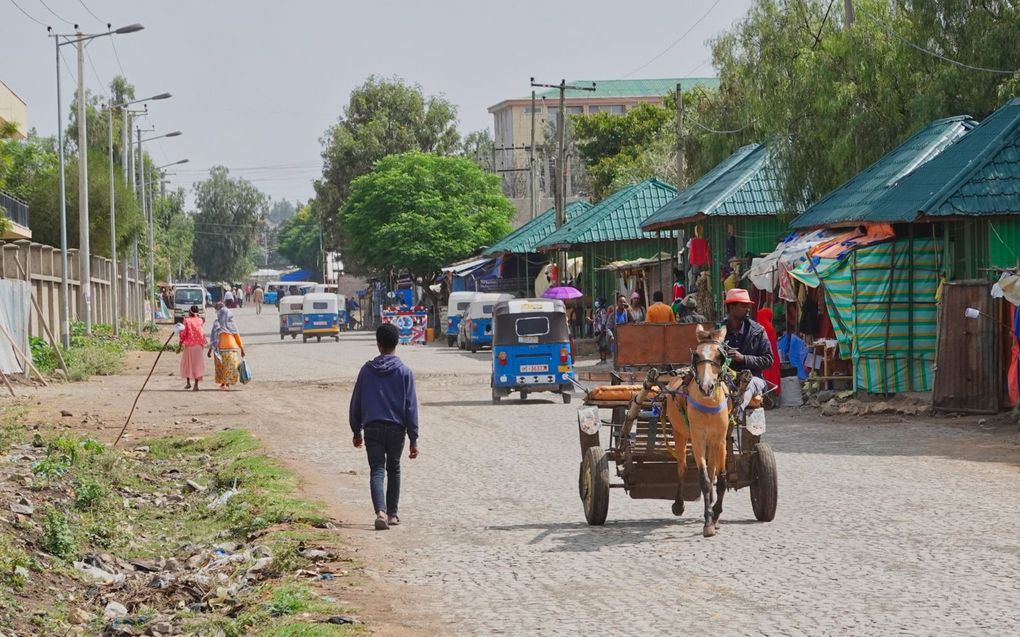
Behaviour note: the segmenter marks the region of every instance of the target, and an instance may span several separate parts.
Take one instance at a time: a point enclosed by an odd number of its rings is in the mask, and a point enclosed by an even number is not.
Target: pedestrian
[[[601,363],[605,363],[610,350],[612,336],[608,328],[610,310],[604,306],[607,304],[604,298],[600,298],[595,301],[594,315],[592,320],[594,335]]]
[[[215,380],[221,389],[227,390],[239,381],[239,369],[241,361],[245,356],[244,345],[231,312],[226,306],[218,304],[217,317],[213,325],[208,356],[214,357]]]
[[[671,307],[663,302],[663,294],[660,290],[653,293],[653,303],[648,309],[646,315],[647,323],[666,324],[675,322],[676,318]]]
[[[181,325],[179,336],[180,342],[183,347],[180,365],[180,375],[186,379],[185,391],[193,388],[194,392],[199,390],[199,383],[204,375],[205,363],[201,352],[208,341],[204,334],[204,327],[200,311],[197,305],[191,305],[189,313],[184,319]]]
[[[694,295],[689,295],[682,301],[681,310],[677,317],[679,324],[709,323],[708,319],[698,311],[697,300]]]
[[[645,321],[645,314],[643,297],[637,290],[631,294],[630,308],[629,312],[630,316],[630,320],[627,322],[640,323]]]
[[[250,302],[252,294],[253,289],[251,284],[247,283],[244,287],[244,298],[245,302]]]
[[[255,288],[252,294],[252,300],[255,306],[255,310],[257,315],[261,315],[262,306],[264,299],[264,292],[260,285],[256,284]]]
[[[376,340],[379,356],[365,363],[361,369],[352,395],[349,411],[350,426],[353,432],[353,445],[357,448],[365,447],[370,468],[370,491],[376,517],[374,524],[376,530],[385,530],[400,523],[398,512],[400,489],[400,456],[403,450],[405,437],[410,440],[409,459],[418,458],[418,409],[413,372],[395,355],[400,336],[397,326],[386,323],[376,329]],[[384,493],[384,473],[386,478],[386,487]]]
[[[244,297],[240,286],[235,286],[234,290],[235,302],[238,308],[243,307],[243,301]]]
[[[226,307],[231,309],[235,307],[235,302],[234,295],[232,289],[228,288],[223,296],[223,302]]]

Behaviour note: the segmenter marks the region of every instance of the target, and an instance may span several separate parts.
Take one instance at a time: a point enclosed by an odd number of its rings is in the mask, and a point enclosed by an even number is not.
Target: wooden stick
[[[170,341],[177,332],[172,331],[158,353],[151,368],[132,405],[131,409],[121,430],[113,444],[113,447],[116,447],[126,431],[137,405],[139,399],[147,384],[151,378],[163,352],[165,351]]]
[[[48,384],[43,376],[32,362],[31,358],[24,353],[10,334],[5,326],[0,322],[0,329],[12,347],[25,363],[30,370],[35,373],[44,386],[48,386]]]
[[[0,371],[0,378],[2,378],[4,383],[10,392],[12,396],[16,396],[14,389],[12,385],[6,375],[6,374]]]
[[[55,339],[45,318],[45,316],[34,294],[34,288],[30,288],[30,297],[33,304],[39,317],[39,320],[42,325],[51,345],[56,353],[58,360],[67,380],[70,381],[70,377],[68,369],[62,353],[62,346]],[[19,260],[15,259],[17,265],[20,273],[27,277],[25,269],[21,264]]]

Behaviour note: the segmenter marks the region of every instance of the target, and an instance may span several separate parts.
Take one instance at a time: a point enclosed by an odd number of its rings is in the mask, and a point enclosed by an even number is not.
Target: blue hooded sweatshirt
[[[351,428],[356,436],[361,436],[364,426],[371,423],[389,423],[403,426],[412,445],[416,443],[418,436],[418,412],[415,385],[413,373],[396,355],[380,355],[364,364],[359,374],[351,399],[349,415]]]

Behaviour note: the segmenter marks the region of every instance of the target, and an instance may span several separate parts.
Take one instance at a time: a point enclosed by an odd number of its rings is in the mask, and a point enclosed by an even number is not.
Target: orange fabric
[[[220,334],[219,339],[218,348],[222,350],[225,349],[243,349],[243,343],[240,336],[241,335],[228,333],[225,332]]]
[[[656,302],[649,307],[646,314],[646,323],[672,323],[676,322],[676,317],[671,307],[660,302]]]
[[[863,233],[857,228],[837,235],[815,245],[807,251],[807,257],[832,258],[837,258],[847,251],[848,247],[842,244],[851,240],[855,245],[869,245],[876,242],[895,237],[892,225],[887,223],[866,224]]]

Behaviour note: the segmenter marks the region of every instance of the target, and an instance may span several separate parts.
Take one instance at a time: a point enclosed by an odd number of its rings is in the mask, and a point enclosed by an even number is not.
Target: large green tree
[[[318,276],[322,270],[321,263],[321,240],[315,199],[299,210],[279,227],[277,238],[277,252],[288,260],[291,264],[314,273]]]
[[[328,247],[337,247],[341,234],[338,218],[340,207],[348,196],[354,179],[371,171],[374,164],[388,155],[417,150],[430,153],[450,154],[458,150],[459,135],[456,129],[456,108],[443,97],[425,96],[421,87],[407,84],[401,79],[370,76],[363,85],[353,91],[339,121],[320,138],[324,148],[322,154],[324,163],[322,176],[315,184],[321,222]]]
[[[197,213],[194,218],[195,232],[193,259],[199,274],[214,281],[236,281],[251,273],[257,249],[256,241],[268,209],[268,197],[245,179],[230,177],[228,168],[221,166],[211,168],[209,178],[194,185],[195,202]]]
[[[364,268],[376,271],[408,270],[415,278],[430,284],[445,265],[468,257],[484,245],[490,245],[509,232],[514,208],[501,192],[497,176],[484,173],[469,159],[414,152],[386,157],[379,161],[372,172],[355,180],[339,217],[348,235],[344,259]]]
[[[156,277],[160,279],[171,277],[175,279],[187,278],[193,271],[192,251],[196,236],[195,218],[185,210],[185,189],[179,188],[166,194],[155,197],[153,201],[153,209]]]

